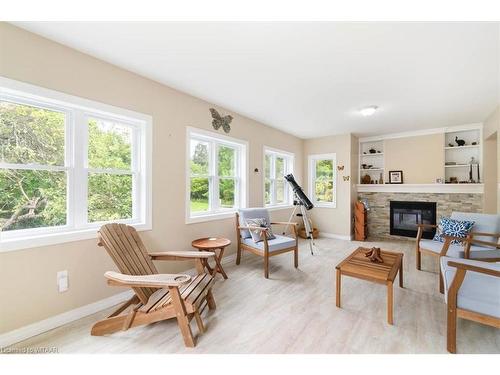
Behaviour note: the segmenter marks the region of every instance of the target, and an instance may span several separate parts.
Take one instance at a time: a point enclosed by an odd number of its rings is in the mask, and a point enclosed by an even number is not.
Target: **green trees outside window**
[[[7,231],[30,228],[65,225],[67,221],[66,216],[66,195],[67,175],[64,167],[65,153],[65,129],[66,115],[61,112],[27,105],[1,101],[0,106],[0,231]],[[35,169],[30,166],[37,166],[41,169]]]
[[[238,164],[240,155],[240,151],[238,147],[223,143],[219,143],[217,140],[192,137],[189,144],[190,150],[190,157],[189,161],[190,169],[190,178],[189,182],[190,186],[190,212],[195,215],[203,214],[207,212],[233,208],[238,206],[239,171]]]
[[[68,175],[70,168],[69,163],[66,159],[66,145],[68,115],[62,111],[6,101],[0,101],[0,231],[6,231],[44,227],[62,226],[68,223]],[[133,188],[131,127],[97,119],[88,119],[88,218],[89,222],[114,220],[132,217],[132,196]]]
[[[288,189],[287,183],[284,177],[287,173],[292,173],[292,158],[291,156],[273,151],[266,150],[264,161],[264,201],[266,205],[281,205],[289,203],[289,199],[290,195]]]
[[[314,182],[313,180],[315,196],[315,201],[321,203],[333,203],[334,201],[335,164],[333,159],[319,159],[314,161]]]

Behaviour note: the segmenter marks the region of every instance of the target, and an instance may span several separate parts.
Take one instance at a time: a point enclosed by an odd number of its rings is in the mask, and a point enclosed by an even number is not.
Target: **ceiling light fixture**
[[[378,109],[378,107],[376,106],[368,106],[370,107],[366,107],[360,110],[361,115],[362,115],[366,117],[368,116],[372,116]]]

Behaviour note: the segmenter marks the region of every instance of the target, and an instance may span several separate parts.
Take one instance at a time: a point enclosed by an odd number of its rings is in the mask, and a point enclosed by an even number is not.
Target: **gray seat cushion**
[[[431,251],[437,254],[441,252],[444,243],[438,241],[426,239],[421,239],[419,244],[420,248]],[[464,247],[461,245],[451,244],[446,255],[455,258],[463,258],[464,256],[460,256],[460,252],[464,252]]]
[[[239,222],[240,226],[247,226],[246,221],[248,219],[255,219],[262,218],[266,219],[268,223],[271,223],[268,210],[264,208],[247,208],[238,210],[239,214]],[[250,231],[245,229],[240,231],[242,239],[252,238],[251,237]]]
[[[465,278],[459,290],[457,300],[457,305],[459,308],[495,317],[500,319],[500,278],[475,272],[467,271]],[[490,263],[465,259],[455,259],[447,257],[441,257],[441,267],[445,288],[445,301],[447,301],[447,293],[456,272],[456,268],[448,266],[447,262],[452,261],[500,271],[500,264],[496,263]]]
[[[500,215],[492,214],[472,213],[456,212],[452,212],[451,218],[457,220],[462,220],[474,221],[475,223],[472,228],[471,232],[499,233],[500,233]],[[489,242],[497,243],[497,238],[485,236],[475,237],[476,239]]]
[[[470,251],[470,258],[475,259],[480,259],[493,258],[500,257],[500,250],[492,250],[491,248],[472,245]],[[440,253],[444,243],[437,241],[425,239],[421,239],[419,243],[420,248],[431,251],[437,254]],[[446,256],[454,258],[465,258],[465,253],[464,246],[462,245],[451,244],[447,252]]]
[[[280,250],[287,248],[294,247],[296,242],[294,238],[289,237],[280,235],[275,235],[276,239],[268,240],[269,252],[271,253],[275,251]],[[262,241],[256,243],[250,238],[244,238],[241,242],[250,247],[258,249],[264,252],[264,242]]]

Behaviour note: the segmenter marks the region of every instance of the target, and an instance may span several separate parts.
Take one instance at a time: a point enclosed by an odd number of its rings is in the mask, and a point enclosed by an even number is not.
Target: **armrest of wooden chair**
[[[437,228],[437,225],[427,224],[417,224],[417,235],[416,240],[418,244],[419,242],[422,237],[424,228],[426,227]]]
[[[195,260],[195,267],[198,273],[198,274],[205,273],[210,273],[210,269],[208,265],[208,259],[209,259],[215,256],[215,252],[205,251],[166,251],[162,252],[153,252],[149,254],[152,260],[167,261],[184,261]]]
[[[184,274],[162,274],[142,275],[138,276],[134,275],[127,275],[108,270],[104,275],[108,280],[109,285],[119,286],[138,287],[164,288],[167,287],[178,287],[191,281],[191,276]]]
[[[288,226],[292,226],[292,230],[293,232],[294,238],[297,238],[298,233],[297,232],[297,228],[299,224],[295,222],[271,222],[271,225],[277,225],[286,226],[285,230],[286,230]],[[285,232],[282,233],[285,234]]]
[[[496,269],[495,265],[491,263],[484,263],[484,266],[479,266],[470,264],[460,263],[462,262],[449,261],[448,264],[450,267],[454,267],[460,270],[475,272],[480,273],[487,275],[496,277],[500,277],[500,270]]]
[[[465,247],[464,256],[466,259],[470,259],[470,250],[472,245],[474,244],[482,246],[486,246],[491,248],[500,249],[500,244],[497,242],[493,242],[476,239],[474,239],[474,236],[486,236],[491,237],[500,238],[500,233],[493,233],[475,232],[471,232],[466,240]],[[493,261],[497,261],[498,257],[490,259]],[[488,259],[482,259],[480,260],[488,261]]]
[[[162,252],[152,252],[148,255],[154,260],[184,260],[203,259],[207,259],[215,256],[215,252],[203,251],[166,251]]]
[[[241,230],[255,230],[264,231],[268,231],[268,228],[264,227],[252,226],[238,226],[238,229]]]
[[[484,236],[500,238],[500,233],[494,233],[476,232],[473,231],[469,233],[472,237],[475,236]]]

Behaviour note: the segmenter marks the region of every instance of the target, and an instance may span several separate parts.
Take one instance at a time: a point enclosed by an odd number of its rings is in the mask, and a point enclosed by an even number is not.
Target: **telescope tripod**
[[[314,255],[313,250],[315,246],[313,234],[312,222],[307,213],[307,209],[300,202],[298,199],[294,199],[294,209],[292,213],[288,222],[291,222],[293,217],[296,216],[302,217],[303,222],[307,239],[309,240],[309,244],[311,255]],[[296,213],[298,208],[300,209],[300,213]]]

